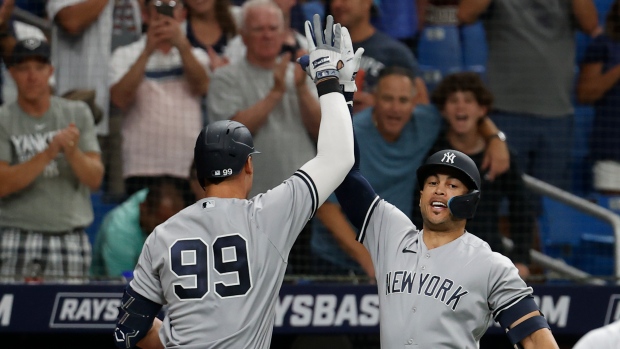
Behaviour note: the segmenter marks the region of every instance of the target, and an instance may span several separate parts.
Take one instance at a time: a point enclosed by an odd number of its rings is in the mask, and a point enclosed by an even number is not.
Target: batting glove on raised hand
[[[333,18],[330,14],[326,20],[326,28],[323,35],[320,17],[317,13],[313,16],[314,28],[309,20],[305,22],[305,32],[308,44],[309,54],[307,58],[303,57],[298,60],[300,64],[316,84],[328,78],[339,78],[338,70],[344,66],[341,51],[341,28],[340,24],[333,24]]]
[[[355,81],[356,76],[360,66],[361,58],[364,52],[364,48],[358,48],[358,50],[353,53],[353,46],[351,38],[347,28],[345,27],[341,27],[341,56],[344,63],[343,68],[339,70],[339,81],[343,88],[343,92],[350,92],[352,93],[357,91],[357,87]]]

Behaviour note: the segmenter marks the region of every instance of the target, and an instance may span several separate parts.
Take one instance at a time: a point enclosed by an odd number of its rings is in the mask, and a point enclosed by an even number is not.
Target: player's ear
[[[252,156],[248,156],[248,158],[245,163],[244,168],[245,173],[249,175],[252,174],[253,174],[253,169]]]

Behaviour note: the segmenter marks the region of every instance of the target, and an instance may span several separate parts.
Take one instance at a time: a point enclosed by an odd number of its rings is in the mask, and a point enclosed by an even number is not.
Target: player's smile
[[[432,201],[430,205],[432,211],[438,213],[442,212],[448,208],[446,203],[439,201]]]
[[[447,206],[447,202],[443,200],[435,198],[432,198],[427,205],[428,218],[435,222],[434,223],[438,224],[442,221],[449,217],[450,212]]]

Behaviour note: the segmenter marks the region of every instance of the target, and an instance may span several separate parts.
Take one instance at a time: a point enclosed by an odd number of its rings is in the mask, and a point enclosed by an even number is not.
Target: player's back
[[[162,326],[164,335],[163,342],[166,347],[201,348],[223,348],[234,347],[269,348],[274,318],[274,307],[285,271],[288,252],[301,227],[285,215],[266,217],[272,210],[265,209],[268,204],[268,198],[278,194],[270,190],[270,194],[260,195],[251,200],[210,198],[202,200],[184,210],[157,228],[148,238],[137,267],[132,287],[149,299],[169,305],[168,314]],[[272,225],[281,227],[279,232],[264,232]],[[278,240],[279,235],[289,237]],[[309,205],[305,211],[311,212]],[[260,224],[268,221],[272,224]]]

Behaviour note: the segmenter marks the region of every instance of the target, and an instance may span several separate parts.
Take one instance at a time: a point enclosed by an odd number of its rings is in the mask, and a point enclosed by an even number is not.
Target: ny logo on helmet
[[[449,163],[453,164],[456,155],[454,153],[450,152],[445,152],[447,153],[444,153],[442,158],[441,161],[442,162]]]

